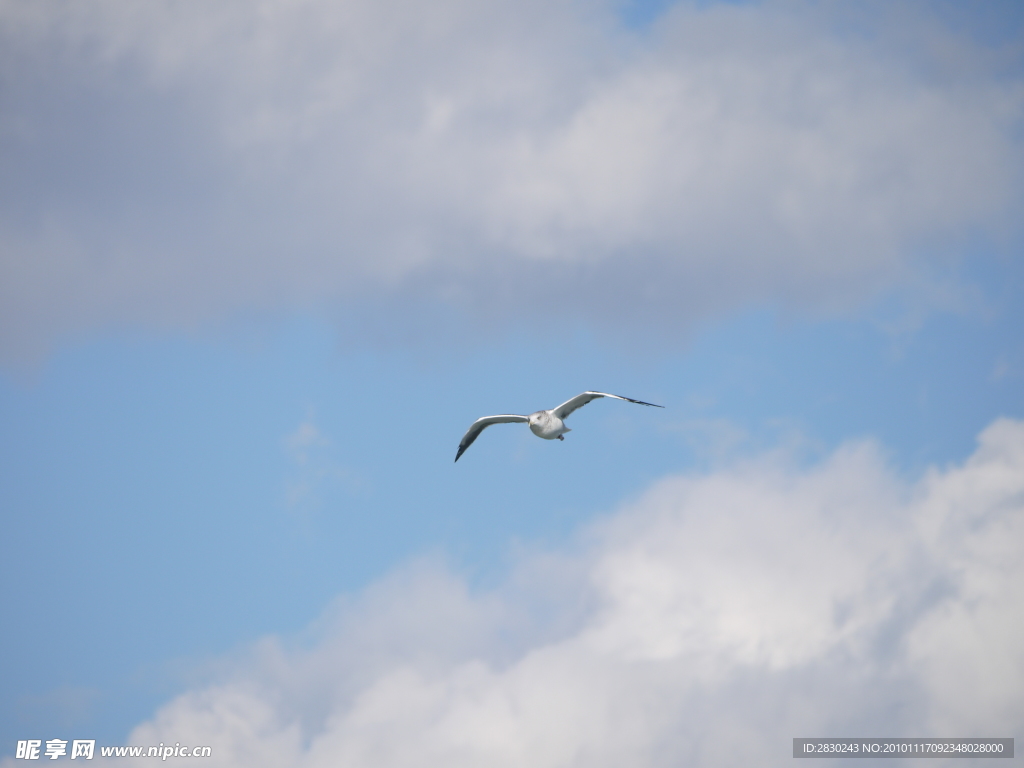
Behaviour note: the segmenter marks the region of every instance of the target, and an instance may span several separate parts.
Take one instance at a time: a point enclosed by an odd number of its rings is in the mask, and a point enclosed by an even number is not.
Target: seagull
[[[576,410],[595,399],[607,397],[626,401],[646,406],[664,408],[662,406],[612,394],[592,391],[587,391],[552,409],[534,412],[528,416],[507,414],[482,417],[473,423],[462,438],[455,458],[456,462],[487,426],[499,423],[528,423],[531,431],[539,437],[549,440],[564,440],[564,434],[571,431],[564,423],[565,419]]]

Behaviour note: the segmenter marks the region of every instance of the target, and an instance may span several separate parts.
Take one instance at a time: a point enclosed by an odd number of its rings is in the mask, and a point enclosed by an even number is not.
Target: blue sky
[[[1024,401],[1021,13],[1011,4],[838,7],[798,3],[510,4],[443,2],[427,19],[416,4],[322,3],[203,7],[0,3],[3,179],[0,183],[0,499],[7,552],[0,565],[1,605],[9,621],[0,648],[0,756],[12,757],[18,738],[94,738],[103,743],[209,742],[220,763],[317,765],[340,750],[350,764],[416,764],[417,759],[543,765],[594,753],[642,764],[712,764],[699,735],[745,728],[756,745],[808,735],[1019,735],[1024,701],[983,669],[987,657],[1023,671],[1018,594]],[[564,443],[541,442],[515,424],[490,428],[454,466],[460,435],[479,415],[549,408],[588,388],[664,404],[665,411],[602,400],[574,414]],[[621,700],[629,737],[600,736],[581,701]],[[482,721],[463,726],[464,691],[520,701],[521,721],[481,705]],[[555,750],[533,705],[564,695],[568,727]],[[672,718],[706,722],[690,741],[642,715],[655,699]],[[409,755],[381,751],[364,712],[386,732],[431,745]],[[235,706],[242,690],[245,739],[209,715]],[[670,692],[635,671],[636,658],[663,665]],[[469,745],[465,729],[519,736]],[[1000,733],[974,732],[976,713],[991,715]],[[755,545],[788,531],[773,560]],[[708,692],[706,715],[694,717],[694,690]],[[949,666],[978,672],[968,682],[946,679]],[[803,545],[835,556],[803,561]],[[778,626],[755,603],[793,619]],[[618,681],[594,692],[580,680]]]

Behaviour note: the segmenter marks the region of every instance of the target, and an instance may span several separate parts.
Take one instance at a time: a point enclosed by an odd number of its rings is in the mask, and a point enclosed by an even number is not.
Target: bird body
[[[551,411],[538,411],[527,417],[530,430],[537,436],[547,440],[562,439],[564,434],[571,430],[565,425],[563,420],[557,416]]]
[[[661,408],[662,406],[608,393],[587,391],[550,410],[537,411],[527,416],[510,414],[482,417],[472,424],[461,440],[455,460],[456,462],[485,428],[497,423],[527,423],[531,431],[539,437],[549,440],[564,440],[564,434],[571,431],[563,422],[571,413],[595,399],[606,397],[622,400],[642,405]]]

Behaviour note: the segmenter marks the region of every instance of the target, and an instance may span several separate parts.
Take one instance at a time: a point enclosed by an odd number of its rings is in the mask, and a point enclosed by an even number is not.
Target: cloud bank
[[[558,551],[526,553],[499,587],[476,592],[439,564],[418,563],[328,610],[304,638],[286,642],[269,637],[217,682],[181,695],[132,732],[128,743],[211,745],[217,766],[645,766],[790,765],[793,736],[1013,736],[1024,723],[1024,422],[1001,419],[982,432],[976,452],[961,465],[932,470],[913,482],[894,474],[872,443],[847,444],[816,466],[801,469],[777,453],[708,474],[668,477]]]
[[[843,6],[771,2],[746,6],[678,4],[643,32],[624,28],[610,4],[442,0],[436,3],[224,0],[204,4],[0,1],[0,72],[5,102],[0,121],[0,348],[6,356],[34,354],[55,340],[103,326],[192,327],[241,312],[338,303],[385,316],[397,306],[452,308],[460,317],[501,324],[535,315],[606,323],[657,318],[669,330],[752,301],[820,311],[853,306],[878,291],[940,271],[970,243],[1020,234],[1022,79],[1018,55],[980,42],[938,19],[938,5]]]

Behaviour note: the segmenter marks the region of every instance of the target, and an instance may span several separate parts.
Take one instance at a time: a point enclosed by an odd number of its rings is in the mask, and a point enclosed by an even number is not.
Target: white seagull
[[[571,430],[564,425],[564,420],[577,409],[598,398],[609,397],[647,406],[663,408],[662,406],[612,394],[591,391],[587,391],[552,409],[534,412],[528,416],[518,415],[499,415],[483,417],[475,421],[467,431],[461,440],[455,459],[456,463],[460,457],[477,438],[484,429],[493,424],[527,422],[531,431],[539,437],[549,440],[564,440],[563,435]]]

